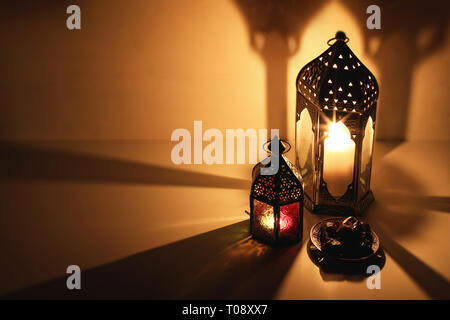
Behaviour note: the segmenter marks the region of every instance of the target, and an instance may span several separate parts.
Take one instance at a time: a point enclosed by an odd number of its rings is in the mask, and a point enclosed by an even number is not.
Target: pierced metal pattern
[[[279,195],[279,199],[280,203],[289,203],[293,201],[298,201],[302,196],[302,188],[300,182],[296,177],[292,170],[290,169],[293,165],[290,166],[286,163],[291,162],[283,156],[282,158],[286,161],[282,161],[280,168],[281,174],[280,178]]]
[[[258,197],[260,199],[266,200],[267,202],[271,202],[275,200],[275,177],[273,176],[258,176],[257,180],[255,182],[253,187],[253,191],[254,195]]]
[[[302,93],[308,100],[316,102],[318,97],[318,93],[319,93],[318,89],[320,86],[321,75],[326,67],[323,61],[316,59],[311,62],[308,66],[304,68],[304,72],[299,76],[297,83],[297,87],[298,91]]]
[[[297,90],[310,101],[320,105],[321,109],[328,110],[338,110],[344,112],[356,112],[360,113],[367,110],[375,104],[378,97],[378,85],[373,74],[364,66],[347,45],[344,41],[336,41],[328,50],[301,69],[297,79]]]
[[[260,163],[255,167],[258,171],[253,183],[251,194],[258,199],[270,203],[276,201],[282,203],[288,203],[302,199],[303,192],[300,175],[297,169],[286,157],[282,155],[279,162],[279,169],[276,175],[260,175],[259,172],[261,169]],[[266,165],[270,167],[270,163]]]
[[[343,32],[337,32],[335,39],[335,43],[315,59],[302,68],[299,73],[297,79],[296,129],[298,131],[297,123],[303,110],[307,109],[311,118],[312,130],[314,134],[313,145],[313,160],[311,176],[301,177],[307,182],[304,186],[304,205],[314,212],[334,214],[360,214],[373,200],[373,195],[370,189],[370,185],[361,191],[360,180],[370,181],[371,159],[362,159],[363,140],[368,120],[371,116],[375,128],[377,100],[379,95],[378,84],[374,76],[355,55],[346,43],[348,39]],[[341,121],[349,131],[351,138],[355,144],[355,153],[353,169],[353,178],[346,191],[342,196],[334,197],[330,194],[323,176],[324,172],[324,144],[329,126],[332,121]],[[295,141],[298,149],[296,153],[296,162],[298,166],[301,159],[308,155],[298,153],[308,148],[299,147],[299,141]],[[302,139],[296,133],[296,139]],[[368,167],[362,169],[362,165]]]
[[[301,181],[301,177],[300,173],[297,168],[297,167],[293,165],[290,161],[283,156],[283,158],[285,158],[286,163],[294,175],[296,179],[296,180]]]
[[[261,175],[261,169],[271,165],[269,161],[265,161],[256,165],[253,170],[253,182],[250,197],[250,227],[255,238],[273,243],[284,243],[301,240],[302,231],[303,207],[303,189],[298,170],[285,156],[281,154],[278,159],[279,165],[277,172],[272,175]],[[278,140],[280,153],[285,151],[284,146]]]

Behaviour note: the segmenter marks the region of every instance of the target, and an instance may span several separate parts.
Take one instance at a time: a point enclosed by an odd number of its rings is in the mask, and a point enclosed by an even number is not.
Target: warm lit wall
[[[0,5],[2,15],[0,30],[3,44],[0,56],[2,113],[1,120],[1,137],[33,139],[87,139],[144,138],[169,139],[173,129],[183,127],[192,128],[194,120],[203,120],[204,127],[225,128],[256,128],[265,124],[264,65],[250,46],[245,24],[233,2],[204,0],[188,1],[173,0],[157,1],[142,0],[70,1],[80,5],[82,12],[82,31],[69,31],[66,27],[66,8],[69,2],[45,0],[33,5],[26,1],[13,1]]]
[[[325,5],[317,15],[315,15],[307,25],[305,31],[301,37],[299,49],[296,55],[290,60],[288,77],[295,80],[289,82],[289,93],[295,93],[296,88],[295,79],[301,67],[317,57],[328,48],[327,41],[334,36],[336,30],[344,30],[350,39],[349,46],[363,63],[368,67],[377,78],[379,78],[379,73],[373,60],[364,53],[364,38],[357,20],[352,17],[352,13],[340,3],[336,1],[332,1]],[[296,98],[295,94],[289,94],[289,110],[288,114],[291,116],[288,122],[290,126],[291,140],[294,136],[295,126],[295,114]]]
[[[326,42],[336,30],[344,30],[350,39],[349,46],[378,79],[380,90],[378,109],[377,138],[384,140],[448,140],[450,136],[447,123],[450,119],[448,106],[449,92],[448,68],[450,53],[450,31],[448,14],[442,11],[438,0],[425,3],[421,1],[384,1],[349,0],[345,1],[327,1],[320,11],[309,21],[301,38],[298,53],[289,61],[289,114],[291,118],[286,122],[290,125],[289,132],[293,138],[295,101],[295,84],[293,80],[301,67],[324,51],[328,47]],[[365,9],[371,4],[378,4],[381,9],[381,30],[367,30]]]
[[[0,124],[0,138],[9,139],[168,139],[173,129],[181,127],[192,128],[192,120],[203,120],[205,128],[261,128],[269,124],[287,128],[287,135],[292,141],[294,126],[295,90],[294,83],[296,74],[302,66],[327,48],[326,42],[339,28],[347,32],[352,50],[373,70],[380,83],[379,116],[377,126],[378,139],[448,140],[448,89],[447,68],[449,60],[448,14],[439,9],[439,1],[432,7],[427,3],[403,0],[394,2],[355,0],[302,2],[274,15],[270,8],[283,7],[288,3],[266,0],[258,2],[234,0],[208,1],[155,0],[63,1],[43,0],[33,4],[20,0],[0,3],[0,35],[4,44],[0,53],[0,90],[2,113]],[[65,26],[66,5],[78,3],[82,10],[82,31],[68,31]],[[367,30],[365,9],[371,2],[380,4],[382,11],[382,31]]]
[[[449,95],[450,89],[449,72],[450,60],[450,28],[446,29],[445,46],[439,51],[427,58],[417,66],[412,79],[412,88],[409,107],[410,111],[408,118],[408,127],[406,133],[406,138],[410,140],[449,140],[450,136],[450,128],[449,124],[450,118]],[[426,29],[423,36],[426,37]]]
[[[9,0],[0,2],[0,107],[0,139],[164,139],[160,141],[62,141],[3,144],[0,189],[0,249],[4,258],[0,260],[0,294],[66,275],[66,265],[77,263],[85,270],[138,253],[145,253],[145,263],[136,265],[155,293],[167,283],[153,289],[159,266],[167,266],[153,248],[191,237],[201,236],[176,245],[173,254],[182,267],[198,259],[198,252],[205,256],[205,265],[198,263],[200,272],[224,247],[216,243],[235,244],[230,229],[209,236],[204,233],[247,218],[251,165],[195,165],[177,166],[170,161],[170,133],[178,127],[192,128],[193,120],[203,120],[206,128],[259,128],[269,124],[285,126],[292,142],[295,104],[295,77],[300,68],[327,48],[326,41],[340,28],[351,38],[349,45],[378,78],[381,87],[377,123],[377,136],[382,139],[448,139],[448,71],[450,47],[447,19],[441,17],[444,10],[423,9],[430,2],[353,0],[344,1],[216,0],[39,0]],[[418,150],[405,145],[381,162],[377,160],[374,165],[375,189],[381,222],[418,252],[442,259],[427,259],[427,265],[446,271],[443,251],[427,249],[442,233],[426,228],[414,229],[407,238],[403,210],[407,210],[413,225],[445,227],[441,213],[421,214],[426,201],[416,208],[396,209],[413,194],[439,196],[430,208],[441,208],[439,201],[448,195],[445,168],[447,153],[435,144],[427,142]],[[306,286],[299,286],[297,281],[288,281],[282,292],[294,292],[293,288],[313,288],[303,293],[327,299],[337,292],[357,297],[352,282],[325,281],[324,288],[316,267],[304,256],[286,279],[306,278]],[[365,8],[372,3],[382,3],[382,31],[365,30]],[[66,5],[78,3],[82,9],[82,31],[68,31],[65,26]],[[400,286],[391,292],[388,287],[397,285],[396,281],[386,281],[388,298],[416,297],[416,292]],[[305,213],[305,235],[318,218]],[[238,255],[236,259],[254,275],[254,265]],[[387,272],[391,279],[412,278],[405,274]],[[166,279],[181,278],[168,267]],[[246,277],[240,268],[230,268],[231,272]],[[396,194],[404,191],[409,195],[397,200]],[[422,164],[426,171],[418,173],[416,163]],[[237,231],[246,236],[245,222]],[[273,270],[264,258],[263,269]],[[390,260],[388,268],[401,269]],[[389,3],[398,3],[396,7],[384,7]],[[133,278],[133,272],[128,272],[125,279]],[[382,147],[374,155],[384,155]],[[216,283],[217,268],[212,268]],[[341,291],[342,282],[349,290]]]

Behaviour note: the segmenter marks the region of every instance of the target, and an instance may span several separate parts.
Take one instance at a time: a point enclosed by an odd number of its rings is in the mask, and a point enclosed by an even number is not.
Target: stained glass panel
[[[312,121],[309,113],[306,108],[300,113],[300,118],[297,122],[296,135],[296,148],[298,163],[305,190],[305,192],[311,196],[312,195],[313,181],[314,164],[313,157],[313,153],[314,133],[312,129]]]
[[[275,227],[274,211],[273,206],[269,205],[258,200],[254,199],[254,210],[253,231],[254,235],[259,238],[266,239],[270,241],[275,240],[275,232],[274,225]]]
[[[299,204],[300,203],[296,202],[291,204],[285,205],[280,207],[280,233],[279,238],[283,241],[291,241],[297,239],[300,231],[301,226],[299,224]]]
[[[371,163],[373,143],[373,137],[374,133],[373,126],[373,122],[370,116],[366,124],[364,138],[362,144],[362,152],[360,172],[360,184],[359,182],[360,187],[359,198],[365,195],[365,194],[369,189],[370,178],[371,172]]]

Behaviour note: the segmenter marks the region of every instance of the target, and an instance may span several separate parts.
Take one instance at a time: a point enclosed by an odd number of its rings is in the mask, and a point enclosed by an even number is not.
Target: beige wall
[[[205,287],[209,297],[228,295],[222,288],[241,282],[257,291],[243,297],[272,298],[275,291],[260,289],[263,282],[279,290],[279,298],[348,298],[423,298],[416,282],[428,288],[436,283],[427,279],[430,267],[448,277],[448,252],[437,246],[448,223],[448,148],[441,143],[406,143],[394,148],[395,143],[379,143],[375,149],[373,188],[377,202],[371,207],[370,216],[387,231],[383,247],[398,240],[407,250],[390,251],[381,296],[365,287],[365,282],[321,280],[323,275],[308,259],[305,244],[295,265],[291,265],[299,250],[280,256],[249,250],[241,240],[248,234],[247,222],[232,224],[247,219],[251,165],[196,165],[176,166],[170,159],[172,129],[181,127],[192,128],[193,120],[202,120],[207,128],[257,128],[269,125],[284,127],[289,138],[293,135],[296,72],[306,63],[326,49],[326,42],[338,28],[345,30],[351,39],[350,46],[379,78],[381,92],[377,128],[378,137],[384,139],[448,139],[448,71],[450,46],[446,11],[427,7],[440,1],[382,1],[398,5],[382,8],[382,31],[365,30],[365,11],[368,1],[185,0],[43,0],[37,1],[9,0],[0,2],[0,139],[164,139],[160,141],[66,141],[0,142],[3,153],[0,169],[0,253],[0,295],[54,279],[58,288],[64,288],[67,265],[78,264],[105,293],[125,267],[124,290],[110,290],[102,295],[136,293],[136,297],[179,297],[185,290]],[[68,31],[65,26],[66,5],[78,3],[82,9],[82,31]],[[304,240],[312,225],[322,218],[305,212]],[[106,264],[107,272],[102,268],[92,274],[88,269]]]
[[[382,14],[382,31],[372,31],[365,28],[367,1],[332,1],[300,2],[274,14],[268,5],[273,1],[203,0],[58,1],[44,0],[32,5],[27,1],[9,1],[0,5],[0,37],[3,44],[0,53],[0,94],[1,98],[0,137],[4,139],[169,139],[172,130],[179,127],[192,128],[193,120],[203,120],[205,128],[260,128],[268,125],[281,127],[288,138],[292,139],[295,98],[295,76],[300,67],[326,49],[326,42],[338,28],[345,30],[351,39],[350,46],[377,75],[381,89],[377,134],[380,139],[448,140],[448,73],[450,51],[448,14],[431,4],[416,5],[413,1],[381,2]],[[65,26],[65,8],[72,3],[80,4],[82,11],[82,31],[68,31]],[[285,2],[274,2],[275,6],[286,7]]]
[[[153,1],[143,0],[115,1],[79,1],[82,12],[82,31],[69,31],[66,27],[66,5],[60,1],[44,1],[41,7],[17,6],[1,25],[1,37],[6,44],[1,51],[1,57],[3,110],[1,130],[1,137],[35,139],[74,139],[169,138],[173,129],[181,127],[192,128],[194,120],[203,120],[205,127],[257,127],[265,124],[264,104],[264,66],[249,46],[244,22],[233,4],[228,1]]]

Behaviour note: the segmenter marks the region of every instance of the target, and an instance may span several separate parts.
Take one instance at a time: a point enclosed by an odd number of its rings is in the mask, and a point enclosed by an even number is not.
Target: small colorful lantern
[[[309,210],[319,213],[350,215],[358,215],[374,200],[370,185],[377,100],[379,91],[377,82],[373,74],[364,66],[347,45],[348,39],[344,32],[337,32],[335,38],[328,40],[330,47],[318,57],[302,68],[297,77],[296,136],[296,163],[302,176],[305,195],[305,205]]]
[[[253,181],[250,196],[250,229],[253,237],[259,240],[273,244],[284,243],[290,243],[298,241],[302,239],[303,205],[303,189],[297,169],[283,154],[289,151],[290,145],[286,142],[278,140],[276,136],[270,144],[268,148],[268,152],[272,151],[271,145],[278,144],[278,150],[273,149],[272,155],[256,165],[252,170]],[[268,171],[271,167],[276,169],[272,172]],[[268,174],[264,172],[265,168],[268,172],[274,174]],[[289,147],[287,151],[285,146]]]

